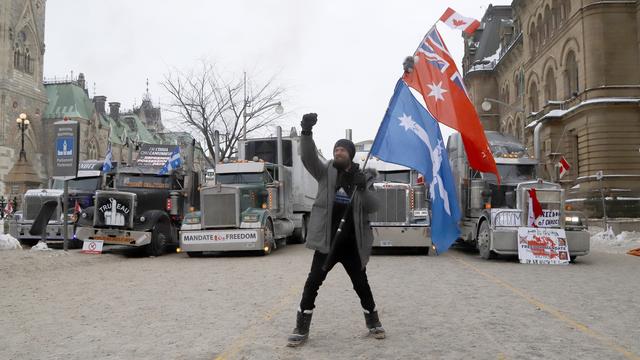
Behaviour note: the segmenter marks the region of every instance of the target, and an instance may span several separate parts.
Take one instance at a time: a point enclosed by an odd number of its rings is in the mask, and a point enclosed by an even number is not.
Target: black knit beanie
[[[345,149],[346,149],[350,156],[350,157],[352,161],[355,156],[356,150],[353,142],[347,139],[340,139],[335,143],[334,148],[334,152],[336,147],[341,147]]]

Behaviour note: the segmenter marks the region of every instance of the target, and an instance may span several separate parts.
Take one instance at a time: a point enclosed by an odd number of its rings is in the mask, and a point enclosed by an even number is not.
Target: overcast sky
[[[145,91],[147,77],[153,102],[168,103],[170,99],[160,86],[163,76],[173,67],[184,70],[197,67],[201,59],[211,60],[227,77],[242,76],[243,70],[259,82],[275,75],[278,84],[288,90],[283,102],[287,116],[282,123],[286,135],[291,126],[298,125],[301,115],[308,112],[318,112],[319,120],[314,132],[317,143],[325,154],[329,154],[335,141],[343,136],[345,128],[353,128],[354,141],[373,139],[386,109],[396,81],[402,74],[402,59],[413,52],[426,32],[449,6],[466,16],[481,18],[489,4],[500,5],[510,4],[512,0],[492,1],[460,0],[438,1],[365,1],[237,0],[233,1],[195,0],[168,1],[158,0],[84,0],[53,0],[47,2],[45,38],[45,78],[63,78],[83,71],[89,85],[89,93],[93,97],[95,81],[97,94],[107,96],[107,101],[120,101],[124,109],[130,109],[135,101],[138,105]],[[463,54],[463,41],[460,34],[439,23],[438,28],[459,64]],[[171,113],[163,112],[163,120],[167,126],[174,127]]]

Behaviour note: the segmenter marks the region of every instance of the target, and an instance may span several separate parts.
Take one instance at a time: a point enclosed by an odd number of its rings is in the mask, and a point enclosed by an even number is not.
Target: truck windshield
[[[100,184],[101,177],[88,177],[86,178],[79,178],[68,180],[68,185],[69,189],[75,190],[88,191],[94,191],[98,189]],[[64,181],[56,179],[53,183],[52,188],[55,189],[63,190],[64,186]]]
[[[142,188],[163,189],[170,189],[171,185],[171,177],[169,176],[133,175],[125,174],[121,174],[117,179],[116,183],[118,187]]]
[[[535,179],[535,165],[511,164],[498,164],[497,167],[501,177],[502,181],[506,181],[510,182],[517,181],[530,180]],[[482,177],[488,181],[497,182],[495,175],[490,173],[483,173]]]
[[[395,172],[379,172],[376,180],[382,182],[410,183],[410,171],[397,171]]]
[[[272,182],[271,176],[265,172],[261,173],[240,173],[218,174],[216,176],[216,182],[220,184],[263,184],[267,183]]]

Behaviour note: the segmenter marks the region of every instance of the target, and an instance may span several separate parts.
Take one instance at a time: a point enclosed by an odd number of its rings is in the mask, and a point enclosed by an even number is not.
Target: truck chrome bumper
[[[64,227],[62,223],[48,223],[46,230],[46,238],[48,243],[62,243],[64,240]],[[15,237],[19,240],[39,240],[43,237],[39,235],[33,236],[29,232],[33,223],[16,223],[14,233],[15,231]],[[74,225],[70,223],[67,225],[68,235],[71,239],[73,235],[73,229]]]
[[[151,243],[151,232],[127,230],[106,229],[89,227],[78,227],[76,230],[76,238],[80,240],[102,240],[105,244],[124,245],[140,247]]]
[[[492,243],[491,250],[499,254],[508,255],[518,255],[517,240],[518,228],[497,228],[491,232],[492,236]],[[581,231],[565,230],[570,256],[584,256],[589,254],[590,250],[590,234],[586,231]]]
[[[373,247],[432,247],[431,234],[431,228],[428,226],[371,226],[374,238],[373,243]]]
[[[251,251],[262,250],[264,247],[264,231],[261,229],[233,229],[231,230],[181,230],[179,235],[180,241],[180,248],[182,252],[211,252],[234,251]]]

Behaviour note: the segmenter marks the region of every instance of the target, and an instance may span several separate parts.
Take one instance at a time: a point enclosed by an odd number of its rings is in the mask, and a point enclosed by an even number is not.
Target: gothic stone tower
[[[17,160],[21,145],[21,133],[17,127],[16,120],[21,113],[27,114],[30,124],[25,133],[25,146],[26,156],[32,170],[32,180],[46,181],[46,173],[43,164],[44,155],[48,150],[42,140],[43,128],[41,116],[47,102],[46,94],[43,85],[43,61],[45,49],[44,40],[45,12],[46,0],[0,0],[0,194],[11,195],[13,198],[15,192],[5,186],[6,176],[12,169]]]

